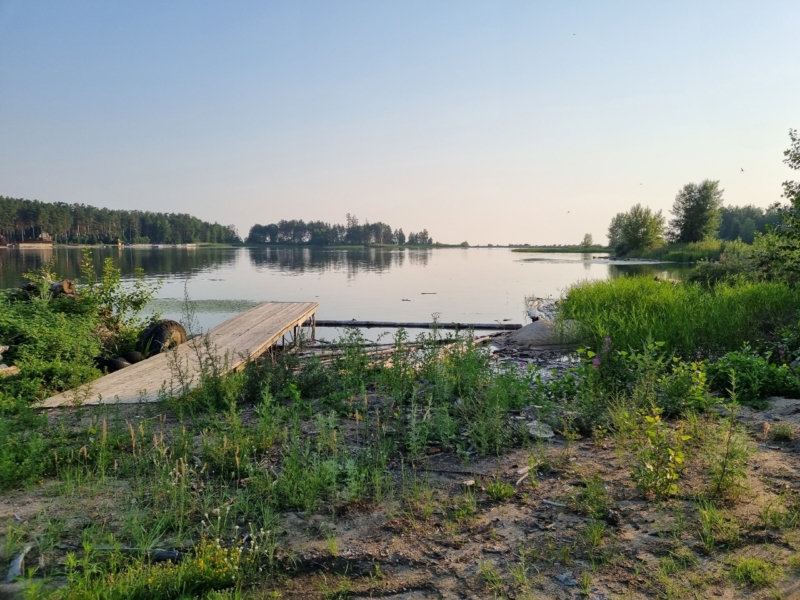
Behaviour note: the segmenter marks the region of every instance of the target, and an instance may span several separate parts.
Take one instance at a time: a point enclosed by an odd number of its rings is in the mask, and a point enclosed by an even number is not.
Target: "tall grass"
[[[699,355],[706,356],[738,349],[745,343],[757,346],[772,335],[780,326],[794,320],[800,310],[800,297],[792,287],[782,283],[757,283],[721,284],[709,289],[693,283],[672,284],[639,277],[580,283],[570,288],[561,306],[560,318],[575,322],[574,331],[581,342],[595,348],[601,348],[609,337],[615,349],[626,350],[632,348],[641,349],[648,340],[666,342],[665,350],[681,353],[686,357]]]
[[[705,240],[707,241],[678,244],[669,244],[639,252],[631,252],[626,256],[631,257],[668,261],[672,262],[691,263],[701,261],[718,261],[723,254],[740,254],[748,252],[751,246],[739,241]]]

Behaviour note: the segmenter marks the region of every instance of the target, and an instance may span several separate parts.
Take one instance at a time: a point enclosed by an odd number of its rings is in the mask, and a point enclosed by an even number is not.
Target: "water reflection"
[[[237,250],[232,248],[201,247],[197,248],[161,248],[163,249],[106,247],[90,249],[93,268],[98,275],[102,272],[102,265],[107,258],[111,259],[116,267],[121,269],[123,278],[131,278],[137,269],[142,269],[147,276],[155,278],[179,276],[185,277],[197,272],[219,267],[233,266],[237,259]],[[6,249],[0,250],[0,288],[16,287],[23,282],[23,274],[38,268],[52,261],[56,272],[63,277],[78,280],[81,276],[82,251],[78,248],[66,248],[60,247],[53,249],[34,250]]]
[[[257,270],[263,269],[279,271],[295,275],[301,275],[307,273],[322,273],[336,271],[346,272],[348,278],[353,278],[360,272],[369,272],[376,273],[387,272],[392,268],[402,268],[406,263],[411,266],[426,267],[431,257],[432,249],[396,249],[374,248],[332,249],[305,247],[303,248],[258,248],[249,250],[249,257],[252,264]]]

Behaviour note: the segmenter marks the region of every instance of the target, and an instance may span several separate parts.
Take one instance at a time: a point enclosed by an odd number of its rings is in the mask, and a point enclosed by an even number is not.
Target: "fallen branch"
[[[115,552],[125,554],[135,554],[137,555],[146,554],[151,561],[162,562],[171,561],[176,562],[182,560],[186,552],[176,550],[158,549],[147,549],[124,547],[93,547],[92,550],[99,552]],[[56,546],[63,549],[74,550],[81,549],[81,547],[73,544],[63,543]]]
[[[333,320],[322,320],[316,319],[316,327],[349,327],[372,328],[377,327],[398,328],[429,329],[488,330],[496,330],[507,331],[522,329],[522,324],[496,323],[485,324],[473,323],[464,323],[424,322],[402,322],[380,321],[361,321],[353,320],[349,321]]]

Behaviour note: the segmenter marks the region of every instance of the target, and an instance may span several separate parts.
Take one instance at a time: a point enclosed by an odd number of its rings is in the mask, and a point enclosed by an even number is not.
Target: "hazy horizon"
[[[795,47],[800,4],[790,2],[647,5],[635,2],[562,4],[449,2],[430,3],[308,2],[279,3],[147,2],[131,4],[0,1],[0,194],[52,202],[78,202],[112,208],[189,213],[206,220],[236,225],[243,237],[251,225],[295,218],[342,222],[346,213],[416,231],[425,227],[440,242],[560,244],[578,243],[587,231],[603,244],[610,217],[638,202],[667,213],[684,183],[720,179],[726,204],[767,206],[780,200],[781,182],[793,176],[782,161],[789,128],[800,128],[800,58]]]

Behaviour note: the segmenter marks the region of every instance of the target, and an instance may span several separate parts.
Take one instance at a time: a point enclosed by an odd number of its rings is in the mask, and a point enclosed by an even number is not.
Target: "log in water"
[[[354,327],[367,328],[384,327],[388,328],[431,329],[436,328],[440,329],[481,330],[500,330],[507,331],[520,329],[523,326],[519,324],[492,323],[488,324],[472,323],[421,322],[401,322],[379,321],[361,321],[353,320],[349,321],[331,320],[323,320],[317,319],[315,323],[316,327]]]

